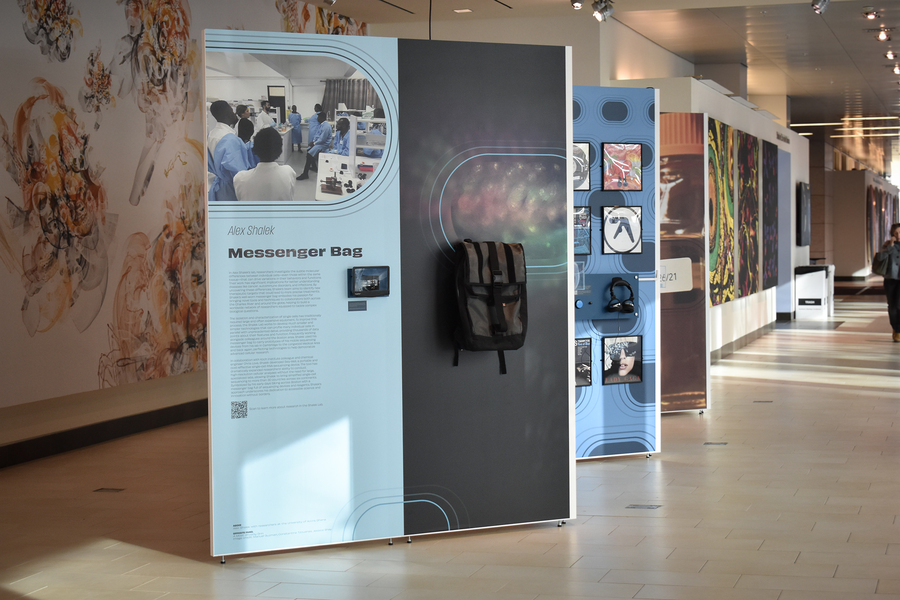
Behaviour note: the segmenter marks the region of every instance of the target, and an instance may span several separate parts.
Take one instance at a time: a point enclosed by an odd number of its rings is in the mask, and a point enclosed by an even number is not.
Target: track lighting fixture
[[[571,0],[571,4],[574,10],[579,10],[582,8],[583,4],[584,3],[580,0]]]
[[[811,6],[816,14],[820,14],[824,13],[827,8],[829,4],[830,0],[813,0]]]
[[[876,19],[881,17],[871,6],[867,6],[863,8],[863,14],[867,20],[872,20]]]
[[[612,0],[596,0],[592,3],[593,15],[599,23],[609,19],[609,17],[613,14],[614,10],[612,4]]]

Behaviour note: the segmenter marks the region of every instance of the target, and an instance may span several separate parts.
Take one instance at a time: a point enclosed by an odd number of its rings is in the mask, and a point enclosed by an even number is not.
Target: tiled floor
[[[41,600],[254,598],[452,600],[556,600],[564,598],[726,600],[900,600],[900,344],[892,344],[882,299],[873,296],[838,302],[837,329],[778,328],[713,367],[713,407],[701,416],[696,412],[663,416],[663,452],[649,459],[641,457],[582,462],[577,467],[579,518],[561,528],[550,524],[414,539],[412,544],[382,542],[229,559],[225,566],[208,556],[207,422],[205,418],[0,471],[0,599],[27,597]],[[627,509],[628,504],[658,504],[657,510]]]

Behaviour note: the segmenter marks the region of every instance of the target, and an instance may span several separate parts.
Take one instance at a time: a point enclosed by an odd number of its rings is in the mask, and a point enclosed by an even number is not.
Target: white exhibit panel
[[[208,247],[209,267],[212,554],[223,555],[403,535],[400,325],[400,277],[398,165],[388,160],[370,186],[331,203],[215,202],[209,205]],[[359,68],[378,90],[388,119],[396,120],[396,40],[382,39],[207,31],[206,49],[224,52],[290,52],[298,57],[327,53]],[[389,266],[391,286],[387,297],[349,298],[347,270],[361,266]],[[397,145],[391,133],[386,146]]]
[[[295,72],[311,57],[342,61],[370,83],[385,117],[363,122],[347,155],[321,153],[315,190],[295,200],[209,201],[207,222],[211,516],[211,554],[220,556],[561,519],[575,518],[574,409],[571,387],[568,227],[571,220],[566,187],[571,105],[569,49],[358,37],[206,30],[204,44],[209,55],[249,54]],[[507,375],[498,371],[498,352],[466,352],[456,364],[453,349],[459,321],[455,284],[456,247],[464,238],[519,242],[526,248],[529,320],[525,346],[506,352]],[[524,56],[529,73],[541,73],[542,87],[512,71],[500,76],[493,62]],[[495,101],[476,115],[469,114],[473,82]],[[534,113],[551,114],[536,129],[520,127]],[[483,137],[489,123],[506,145]]]

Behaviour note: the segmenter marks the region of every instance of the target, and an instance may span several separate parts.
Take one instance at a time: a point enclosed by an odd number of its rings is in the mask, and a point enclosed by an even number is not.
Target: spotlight
[[[887,30],[880,30],[876,37],[879,41],[890,41],[891,37]]]
[[[827,8],[829,4],[830,0],[813,0],[811,6],[816,14],[820,14],[824,13]]]
[[[609,19],[609,17],[613,14],[614,10],[612,4],[612,0],[596,0],[592,3],[593,15],[599,23]]]
[[[880,18],[880,16],[876,11],[872,10],[867,10],[863,13],[865,17],[865,18],[869,20],[874,20],[878,18]],[[867,8],[872,8],[870,7],[864,7]]]
[[[579,10],[582,8],[583,4],[584,3],[580,0],[571,0],[571,4],[574,10]]]
[[[893,69],[894,74],[900,75],[900,65],[895,65]]]
[[[885,55],[885,57],[889,60],[893,60],[895,59],[897,55],[891,50],[889,50]]]
[[[323,0],[324,3],[329,7],[334,5],[336,1],[337,0]]]

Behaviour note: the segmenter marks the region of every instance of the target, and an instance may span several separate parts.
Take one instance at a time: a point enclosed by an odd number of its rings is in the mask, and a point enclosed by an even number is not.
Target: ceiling
[[[791,123],[837,122],[846,117],[897,117],[900,113],[900,77],[891,70],[900,60],[888,60],[884,54],[891,48],[900,55],[900,0],[832,0],[821,16],[812,11],[809,1],[774,0],[616,0],[614,19],[695,65],[737,63],[747,65],[747,94],[791,97]],[[339,0],[329,9],[368,23],[428,22],[430,6],[435,22],[455,18],[487,18],[557,16],[573,13],[569,0]],[[801,128],[794,130],[814,133],[814,139],[824,139],[875,169],[890,171],[891,156],[900,158],[899,119],[852,121],[858,127],[896,127],[888,130],[838,131],[842,126]],[[873,29],[892,28],[893,41],[879,42]],[[893,137],[863,137],[833,138],[833,135],[883,134],[892,132]],[[881,17],[868,21],[862,13],[871,6]],[[471,14],[455,15],[453,8],[470,8]],[[591,19],[589,6],[584,6],[584,18]],[[326,6],[321,0],[308,0],[313,5]]]

